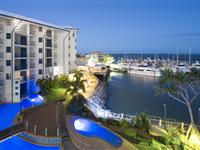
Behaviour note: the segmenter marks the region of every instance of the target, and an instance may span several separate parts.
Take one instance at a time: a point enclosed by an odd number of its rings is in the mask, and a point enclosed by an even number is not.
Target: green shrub
[[[149,133],[149,129],[150,127],[148,119],[146,115],[147,114],[142,113],[138,115],[137,115],[135,123],[135,127],[140,129],[148,133]]]

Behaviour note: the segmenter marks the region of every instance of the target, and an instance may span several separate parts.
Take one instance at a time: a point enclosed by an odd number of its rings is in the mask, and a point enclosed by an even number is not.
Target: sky
[[[19,14],[36,19],[63,26],[73,26],[79,28],[77,43],[77,49],[79,53],[84,53],[96,50],[111,53],[175,53],[177,48],[179,49],[179,53],[187,53],[191,47],[193,53],[200,53],[200,1],[196,0],[123,0],[72,0],[68,1],[60,0],[0,0],[1,10]]]

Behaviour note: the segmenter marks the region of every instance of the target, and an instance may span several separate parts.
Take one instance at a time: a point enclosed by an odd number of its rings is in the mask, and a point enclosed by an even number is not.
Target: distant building
[[[0,11],[0,101],[5,102],[11,103],[18,102],[23,98],[30,94],[39,91],[36,85],[36,81],[41,78],[51,77],[62,74],[67,74],[74,70],[76,66],[76,45],[77,29],[72,27],[65,28],[44,22],[18,15],[6,12]]]

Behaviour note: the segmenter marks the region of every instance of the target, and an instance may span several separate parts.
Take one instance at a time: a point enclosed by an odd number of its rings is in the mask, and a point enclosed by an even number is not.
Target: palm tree
[[[194,69],[190,69],[192,70],[188,73],[185,73],[179,72],[175,74],[170,70],[168,69],[164,69],[166,70],[161,70],[161,76],[158,81],[157,85],[157,89],[158,93],[163,94],[167,94],[168,96],[186,106],[187,106],[189,112],[191,123],[194,123],[194,121],[191,104],[195,101],[200,94],[200,70]]]
[[[76,98],[77,101],[80,95],[80,91],[86,92],[85,91],[85,87],[84,82],[87,81],[83,79],[83,73],[80,71],[75,71],[73,77],[75,78],[71,81],[70,82],[70,86],[68,86],[67,85],[65,94],[66,96],[68,92],[69,92],[71,96]]]
[[[44,96],[46,96],[51,93],[53,89],[56,85],[55,80],[54,80],[50,78],[41,78],[43,79],[38,79],[37,81],[37,85],[39,85],[40,89],[40,93]]]

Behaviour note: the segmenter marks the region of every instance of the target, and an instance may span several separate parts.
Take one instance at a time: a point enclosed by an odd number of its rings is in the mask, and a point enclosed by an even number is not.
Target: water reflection
[[[108,96],[107,107],[112,110],[117,112],[130,113],[134,113],[145,112],[150,115],[161,116],[165,115],[164,114],[164,104],[166,104],[167,108],[167,117],[170,118],[174,118],[181,121],[189,122],[189,117],[187,107],[186,107],[178,102],[177,102],[165,95],[163,96],[158,96],[155,91],[156,79],[152,77],[138,75],[132,74],[128,74],[112,72],[109,79],[108,92]],[[193,110],[194,116],[197,122],[198,107],[200,107],[200,102],[196,101],[193,105]]]

